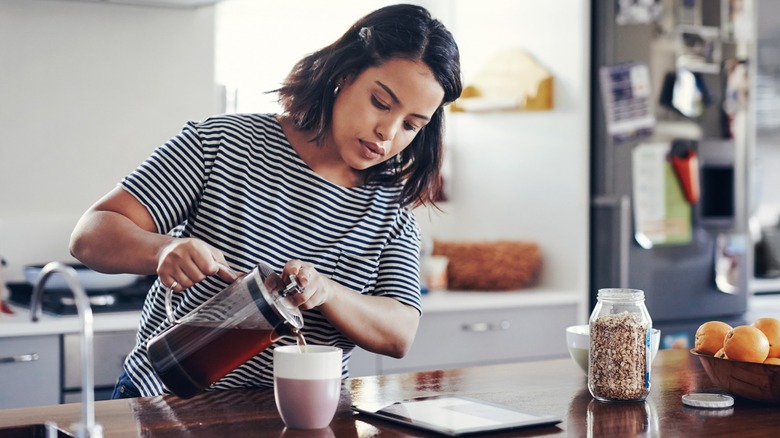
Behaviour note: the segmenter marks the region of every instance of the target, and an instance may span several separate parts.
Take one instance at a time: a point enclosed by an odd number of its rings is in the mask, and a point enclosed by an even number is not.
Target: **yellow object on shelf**
[[[515,111],[548,110],[553,109],[553,77],[547,70],[538,64],[536,60],[524,51],[519,49],[510,49],[499,53],[489,61],[487,65],[464,90],[460,98],[452,104],[451,109],[456,112],[489,111]]]

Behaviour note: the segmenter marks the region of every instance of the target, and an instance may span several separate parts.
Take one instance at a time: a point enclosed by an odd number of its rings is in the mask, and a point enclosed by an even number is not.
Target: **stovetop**
[[[102,313],[132,311],[141,310],[147,293],[157,276],[140,277],[135,283],[123,288],[100,290],[88,290],[87,293],[93,313]],[[42,295],[42,309],[44,313],[59,315],[77,315],[77,310],[72,292],[67,289],[46,289]],[[7,287],[10,292],[9,301],[19,306],[26,308],[30,307],[33,286],[28,283],[8,283]]]

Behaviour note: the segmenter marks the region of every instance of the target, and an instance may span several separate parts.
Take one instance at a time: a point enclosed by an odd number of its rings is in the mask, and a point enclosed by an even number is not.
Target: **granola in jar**
[[[650,392],[650,354],[649,335],[651,327],[651,321],[644,305],[644,293],[638,290],[614,289],[599,290],[599,300],[590,320],[590,341],[588,386],[592,396],[600,401],[621,401],[644,400]]]

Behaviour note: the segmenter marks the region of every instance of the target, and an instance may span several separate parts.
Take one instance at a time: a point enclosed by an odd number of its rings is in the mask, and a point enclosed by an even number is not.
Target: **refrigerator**
[[[590,269],[591,309],[595,304],[598,289],[616,287],[643,289],[653,326],[662,330],[661,348],[693,348],[696,328],[707,320],[720,320],[736,326],[745,323],[752,258],[747,219],[748,201],[747,165],[750,158],[746,96],[742,94],[749,58],[749,17],[728,9],[731,2],[724,0],[672,0],[649,2],[632,2],[592,0],[592,55]]]

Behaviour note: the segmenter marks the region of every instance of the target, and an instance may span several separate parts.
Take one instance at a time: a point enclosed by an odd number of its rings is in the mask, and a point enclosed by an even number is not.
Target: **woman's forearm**
[[[331,281],[332,289],[329,300],[318,307],[331,324],[365,350],[397,358],[403,357],[411,347],[417,331],[420,316],[417,310],[392,298],[359,294]]]

